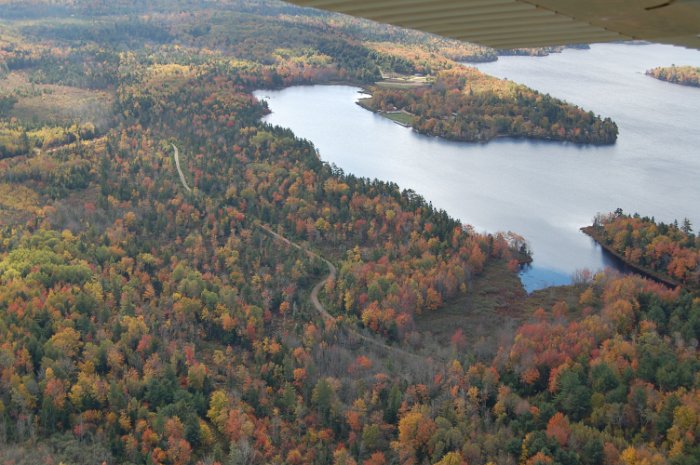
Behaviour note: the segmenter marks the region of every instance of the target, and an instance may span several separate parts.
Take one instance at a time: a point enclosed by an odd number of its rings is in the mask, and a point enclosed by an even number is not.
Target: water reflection
[[[322,158],[356,175],[389,180],[423,195],[436,206],[482,231],[515,231],[528,239],[535,259],[532,267],[522,273],[522,281],[528,290],[569,283],[574,272],[585,267],[594,271],[615,263],[603,255],[602,250],[578,229],[590,223],[595,214],[620,208],[666,221],[687,217],[700,226],[700,159],[697,109],[700,105],[700,89],[687,88],[658,81],[643,75],[643,71],[654,66],[676,63],[700,65],[700,52],[665,46],[629,46],[617,44],[593,46],[590,51],[572,50],[545,58],[509,57],[479,67],[495,75],[507,76],[616,120],[621,130],[617,145],[609,147],[582,147],[571,144],[503,139],[486,144],[457,143],[419,135],[355,105],[359,94],[356,88],[340,86],[295,87],[279,91],[261,91],[258,96],[267,96],[272,113],[266,121],[290,128],[299,136],[311,140],[319,149]]]

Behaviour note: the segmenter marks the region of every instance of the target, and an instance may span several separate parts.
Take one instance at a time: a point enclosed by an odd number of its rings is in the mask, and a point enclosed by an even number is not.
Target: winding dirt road
[[[329,267],[329,273],[325,278],[315,285],[311,292],[310,298],[313,306],[316,310],[326,322],[336,323],[337,321],[325,308],[321,303],[318,297],[320,291],[326,283],[336,278],[337,274],[337,269],[331,262],[314,252],[298,244],[275,232],[268,227],[259,223],[255,223],[258,227],[273,237],[285,243],[302,251],[312,258],[317,258],[323,261]],[[438,358],[430,358],[419,355],[394,346],[390,346],[385,343],[374,338],[361,333],[354,328],[346,328],[350,335],[389,354],[411,358],[425,362],[434,360],[443,361]]]
[[[185,189],[190,193],[192,193],[192,189],[187,185],[184,175],[181,169],[179,158],[179,152],[177,147],[173,144],[171,144],[174,150],[174,157],[176,165],[177,170],[182,184]]]
[[[315,308],[325,321],[335,321],[335,319],[323,306],[320,302],[318,296],[320,291],[325,284],[330,281],[335,279],[337,275],[337,269],[332,263],[319,255],[311,251],[275,232],[266,226],[256,222],[257,226],[273,237],[283,242],[304,252],[309,256],[313,258],[317,258],[323,261],[329,268],[329,274],[321,281],[315,285],[311,292],[310,300]]]
[[[337,275],[337,268],[328,260],[305,247],[290,240],[266,226],[256,221],[255,225],[274,238],[302,251],[312,258],[316,258],[321,260],[328,266],[329,272],[327,276],[313,287],[310,295],[310,299],[313,306],[326,323],[337,323],[337,319],[330,314],[321,303],[319,299],[319,294],[322,288],[330,281],[336,279]],[[434,359],[415,354],[399,348],[387,345],[387,344],[374,338],[361,333],[354,328],[346,327],[346,329],[350,335],[389,354],[406,357],[422,361],[430,361]],[[179,162],[179,149],[173,144],[171,144],[174,150],[174,157],[180,180],[184,188],[191,194],[192,190],[187,184]]]

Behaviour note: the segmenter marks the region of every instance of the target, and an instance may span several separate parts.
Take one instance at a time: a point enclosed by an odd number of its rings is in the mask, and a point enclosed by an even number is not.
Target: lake
[[[256,97],[266,99],[272,112],[264,120],[293,130],[297,136],[313,141],[322,159],[356,175],[396,182],[400,187],[415,190],[433,204],[480,231],[513,231],[526,237],[533,252],[534,264],[520,274],[527,291],[570,282],[572,274],[584,268],[594,271],[614,264],[592,240],[578,230],[589,224],[596,213],[614,211],[617,207],[668,222],[688,218],[700,229],[700,89],[662,82],[644,75],[649,68],[674,64],[700,66],[700,51],[659,45],[598,44],[588,50],[569,49],[546,57],[502,57],[496,62],[476,66],[486,73],[528,85],[616,121],[621,132],[615,146],[595,147],[565,143],[502,139],[485,144],[452,142],[418,134],[354,104],[360,96],[358,88],[343,86],[317,86],[293,87],[278,91],[256,91]]]

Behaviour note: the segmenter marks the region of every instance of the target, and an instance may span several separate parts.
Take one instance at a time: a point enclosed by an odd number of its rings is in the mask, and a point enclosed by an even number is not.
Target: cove
[[[534,263],[520,275],[527,291],[569,283],[573,274],[580,269],[596,270],[615,265],[592,240],[578,230],[591,222],[594,214],[621,208],[667,222],[688,217],[698,229],[700,221],[700,89],[660,82],[643,74],[649,68],[674,64],[700,66],[700,52],[676,47],[658,45],[594,44],[590,50],[566,49],[563,53],[542,57],[502,57],[496,62],[477,66],[486,73],[518,82],[616,120],[621,133],[615,146],[595,147],[553,142],[501,139],[485,144],[451,142],[415,133],[356,105],[360,89],[346,86],[319,86],[293,87],[278,91],[260,90],[254,95],[267,101],[272,113],[264,118],[267,123],[291,128],[297,136],[311,140],[318,149],[322,159],[356,175],[395,182],[402,188],[415,190],[433,204],[480,231],[513,231],[526,237],[533,252]]]

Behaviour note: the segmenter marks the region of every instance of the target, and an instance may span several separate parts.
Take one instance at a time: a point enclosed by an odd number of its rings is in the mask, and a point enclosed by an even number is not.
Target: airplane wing
[[[700,0],[325,0],[289,0],[294,4],[328,10],[347,14],[496,48],[514,48],[631,40],[643,40],[678,45],[700,49]]]

